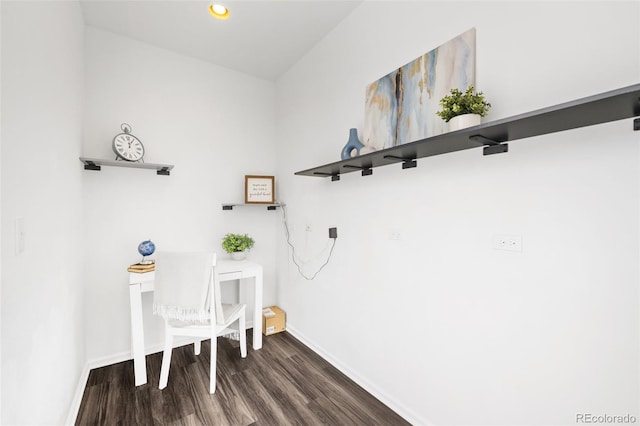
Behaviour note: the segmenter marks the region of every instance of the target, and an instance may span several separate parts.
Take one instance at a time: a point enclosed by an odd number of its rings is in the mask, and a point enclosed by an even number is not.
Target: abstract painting
[[[454,88],[464,89],[475,82],[475,56],[476,36],[475,27],[425,54],[367,86],[365,107],[364,144],[371,149],[378,150],[422,139],[442,133],[446,130],[445,123],[436,113],[439,109],[439,100]]]

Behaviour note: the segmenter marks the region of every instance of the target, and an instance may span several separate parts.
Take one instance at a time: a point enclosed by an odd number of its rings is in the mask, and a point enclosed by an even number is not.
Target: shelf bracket
[[[157,170],[157,175],[164,175],[169,176],[170,174],[170,169],[167,167],[163,167]]]
[[[364,167],[352,165],[344,165],[343,167],[347,168],[358,169],[362,171],[362,174],[360,175],[365,176],[372,175],[373,171],[371,167],[372,166],[366,166]]]
[[[340,176],[339,174],[335,174],[320,172],[313,172],[314,175],[331,177],[331,181],[338,181],[340,180]]]
[[[635,131],[639,131],[640,129],[640,118],[635,118],[634,121],[634,125],[633,130]]]
[[[92,161],[86,161],[84,165],[84,169],[87,170],[100,171],[102,166],[98,165]]]
[[[469,139],[480,143],[485,146],[483,150],[483,155],[491,155],[495,154],[508,152],[508,144],[499,142],[485,137],[481,135],[470,135]]]
[[[414,168],[417,166],[417,162],[414,157],[401,157],[390,155],[386,155],[382,158],[389,159],[391,159],[404,162],[402,163],[402,169]]]
[[[229,210],[233,210],[233,205],[223,205],[222,208],[223,211]]]

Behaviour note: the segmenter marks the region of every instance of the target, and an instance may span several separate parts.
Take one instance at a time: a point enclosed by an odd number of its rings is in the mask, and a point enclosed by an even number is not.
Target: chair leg
[[[195,355],[200,355],[201,351],[201,342],[200,338],[197,338],[194,343],[194,349]]]
[[[165,327],[165,343],[162,361],[160,377],[159,385],[159,389],[163,389],[167,386],[173,346],[173,335],[169,331],[168,327]]]
[[[211,338],[211,344],[210,367],[210,394],[214,394],[216,389],[216,376],[217,354],[217,338],[214,334]]]
[[[243,312],[241,316],[239,318],[239,331],[241,356],[242,358],[246,358],[247,354],[246,335],[246,326],[245,313]]]

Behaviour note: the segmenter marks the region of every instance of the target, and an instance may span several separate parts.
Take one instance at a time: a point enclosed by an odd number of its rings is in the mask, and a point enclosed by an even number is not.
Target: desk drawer
[[[219,280],[220,281],[236,280],[241,279],[243,278],[243,274],[242,271],[237,271],[233,272],[221,273],[218,274]]]

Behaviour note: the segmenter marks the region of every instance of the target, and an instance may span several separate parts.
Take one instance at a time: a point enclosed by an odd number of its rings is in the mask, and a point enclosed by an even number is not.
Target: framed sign
[[[275,180],[274,176],[263,176],[245,175],[245,204],[271,204],[275,203]]]

